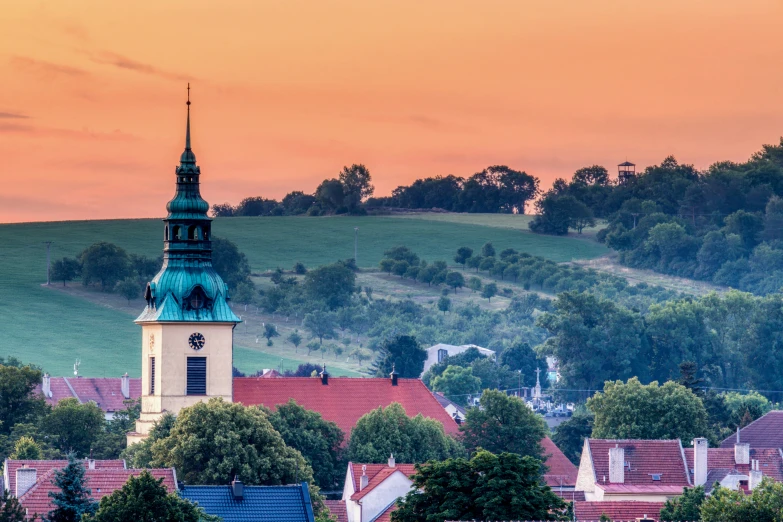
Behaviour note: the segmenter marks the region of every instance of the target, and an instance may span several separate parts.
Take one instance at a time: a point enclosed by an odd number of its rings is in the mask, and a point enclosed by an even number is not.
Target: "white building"
[[[483,355],[494,359],[495,355],[495,351],[472,344],[462,345],[458,346],[440,343],[426,349],[427,353],[427,357],[422,374],[429,370],[430,367],[442,361],[447,357],[453,356],[464,352],[471,348],[475,348]]]

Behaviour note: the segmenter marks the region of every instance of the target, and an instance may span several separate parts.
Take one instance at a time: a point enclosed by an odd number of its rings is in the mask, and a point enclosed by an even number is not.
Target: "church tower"
[[[241,321],[228,306],[228,287],[212,267],[211,220],[207,215],[209,205],[201,196],[199,188],[200,169],[196,164],[196,158],[191,148],[189,85],[185,147],[176,170],[176,193],[167,206],[168,215],[164,221],[164,257],[162,269],[147,286],[145,292],[146,307],[135,322],[142,326],[142,376],[141,417],[136,423],[136,431],[128,434],[128,444],[144,440],[153,425],[165,412],[178,413],[180,409],[214,397],[222,397],[228,401],[232,400],[233,329]]]

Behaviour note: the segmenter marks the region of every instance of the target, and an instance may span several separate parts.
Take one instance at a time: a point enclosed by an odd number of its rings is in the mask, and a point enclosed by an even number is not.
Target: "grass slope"
[[[126,371],[135,376],[140,375],[139,358],[140,328],[133,323],[128,313],[43,286],[46,274],[46,250],[43,241],[52,241],[52,259],[76,255],[87,246],[101,240],[112,242],[133,253],[156,256],[161,252],[163,225],[159,219],[132,220],[55,222],[0,225],[0,315],[3,321],[0,356],[10,355],[41,365],[53,375],[70,375],[75,359],[81,358],[80,374],[88,376],[118,376]],[[377,266],[384,250],[395,245],[407,245],[426,259],[451,261],[454,251],[463,244],[476,249],[490,240],[498,251],[508,247],[559,261],[594,258],[608,252],[603,246],[587,240],[534,235],[519,227],[509,225],[509,217],[454,215],[448,220],[388,217],[324,217],[234,218],[215,221],[213,234],[233,240],[246,254],[255,272],[278,267],[290,268],[298,260],[311,267],[353,256],[354,227],[359,227],[359,266]],[[237,361],[243,370],[279,366],[279,355],[268,356],[254,349],[238,346]],[[283,359],[285,369],[297,361]]]

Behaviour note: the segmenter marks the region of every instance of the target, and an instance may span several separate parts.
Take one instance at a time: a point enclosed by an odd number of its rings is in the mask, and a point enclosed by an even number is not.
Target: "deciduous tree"
[[[399,335],[383,343],[380,347],[376,375],[379,377],[387,377],[391,373],[393,368],[398,373],[400,378],[419,378],[423,371],[425,361],[427,357],[427,353],[418,342],[415,337],[404,335]]]

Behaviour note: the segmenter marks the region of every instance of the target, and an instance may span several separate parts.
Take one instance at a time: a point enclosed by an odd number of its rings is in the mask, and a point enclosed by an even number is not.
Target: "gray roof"
[[[221,517],[224,522],[315,522],[308,487],[304,482],[299,485],[275,486],[244,486],[244,497],[236,500],[230,486],[184,486],[179,492],[182,497],[195,502],[209,514]]]

